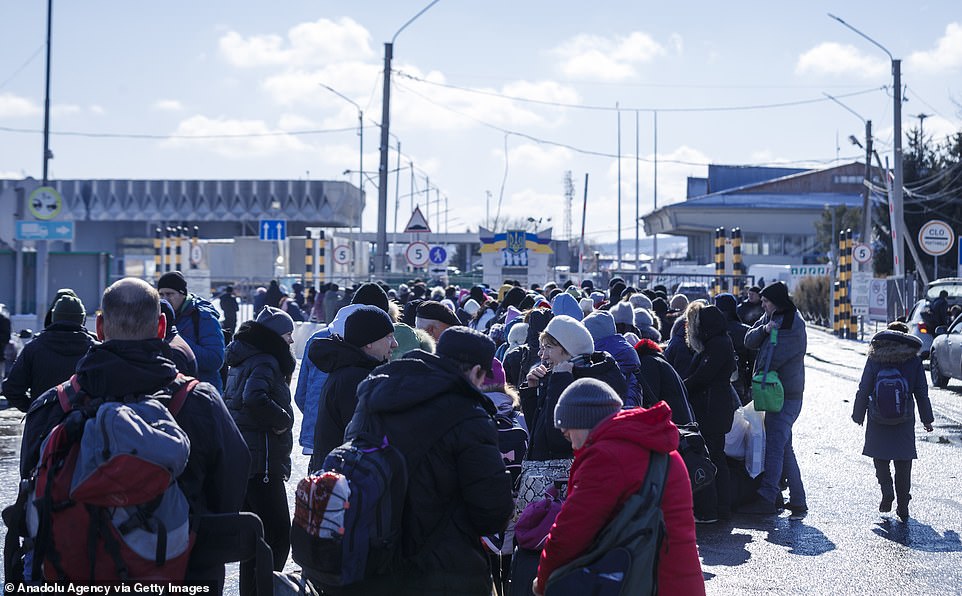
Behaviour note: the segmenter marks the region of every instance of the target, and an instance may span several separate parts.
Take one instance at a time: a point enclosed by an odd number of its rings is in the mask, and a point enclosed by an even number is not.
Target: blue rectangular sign
[[[286,230],[286,220],[276,220],[262,219],[259,223],[259,236],[260,240],[271,241],[286,240],[287,235]]]
[[[46,240],[74,242],[74,238],[75,226],[73,221],[33,221],[17,220],[15,235],[17,240],[24,241]]]

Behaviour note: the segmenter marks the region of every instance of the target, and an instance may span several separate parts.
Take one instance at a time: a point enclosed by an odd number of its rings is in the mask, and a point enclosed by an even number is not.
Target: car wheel
[[[933,351],[930,355],[930,373],[932,384],[939,388],[944,388],[948,385],[949,377],[945,376],[940,369],[937,359]]]

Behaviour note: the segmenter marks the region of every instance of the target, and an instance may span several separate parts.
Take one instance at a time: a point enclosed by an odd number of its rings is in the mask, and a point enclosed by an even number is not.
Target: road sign
[[[410,264],[415,267],[422,267],[429,262],[430,247],[425,242],[413,242],[408,245],[405,251],[405,257]]]
[[[947,253],[953,247],[955,240],[955,235],[953,230],[946,222],[939,220],[930,220],[921,227],[918,236],[919,244],[922,250],[928,254],[934,256],[939,256]]]
[[[431,233],[429,225],[426,219],[418,207],[416,207],[411,217],[405,227],[404,233]]]
[[[73,221],[30,221],[18,220],[16,223],[16,229],[15,234],[16,240],[25,241],[39,240],[62,241],[73,242],[75,227]]]
[[[49,186],[41,186],[32,191],[28,197],[27,203],[29,212],[38,220],[49,220],[54,218],[61,212],[62,206],[62,197],[58,191],[54,188]]]
[[[431,246],[429,254],[429,258],[432,263],[438,265],[444,264],[448,258],[447,252],[445,248],[441,246]]]
[[[204,260],[204,249],[200,248],[200,244],[195,244],[190,247],[190,265],[200,265],[200,262]]]
[[[864,264],[871,261],[873,254],[871,247],[869,245],[862,243],[858,243],[853,246],[852,253],[853,258],[857,263]]]
[[[333,254],[335,263],[342,265],[352,262],[353,258],[353,251],[350,245],[339,245],[334,248]]]
[[[271,241],[277,241],[286,240],[287,236],[286,229],[286,220],[275,220],[263,219],[259,221],[260,240]]]

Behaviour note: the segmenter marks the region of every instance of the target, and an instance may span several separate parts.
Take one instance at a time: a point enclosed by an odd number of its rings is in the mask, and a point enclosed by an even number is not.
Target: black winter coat
[[[643,407],[649,408],[659,401],[665,401],[670,407],[672,414],[672,422],[677,425],[683,425],[690,424],[694,419],[690,406],[685,385],[681,378],[671,365],[664,358],[661,348],[651,340],[643,339],[636,344],[635,350],[639,357],[641,365],[637,375],[643,394]]]
[[[517,388],[523,384],[532,367],[539,363],[540,336],[554,315],[550,310],[537,309],[527,314],[528,329],[526,339],[524,344],[508,351],[504,358],[503,364],[507,382]]]
[[[703,434],[713,435],[724,434],[731,430],[736,398],[730,382],[730,377],[735,368],[734,348],[727,332],[727,324],[721,312],[714,306],[700,308],[697,315],[698,327],[689,330],[689,340],[696,353],[688,373],[684,380],[693,412]]]
[[[357,393],[358,385],[381,363],[368,356],[360,349],[336,336],[329,338],[320,338],[311,343],[308,353],[308,359],[320,370],[328,375],[321,392],[315,426],[312,461],[310,467],[311,471],[318,469],[329,452],[344,443],[345,430],[354,414],[358,402]]]
[[[77,364],[91,347],[98,344],[87,332],[78,325],[67,323],[53,323],[23,348],[2,386],[2,392],[11,404],[22,412],[27,412],[31,402],[49,389],[69,379],[76,369]]]
[[[511,480],[498,449],[494,405],[445,359],[416,349],[403,358],[381,366],[359,386],[357,412],[347,431],[349,438],[368,425],[376,423],[392,444],[406,455],[409,477],[408,494],[404,513],[402,547],[405,564],[382,583],[381,589],[359,590],[351,593],[413,594],[428,593],[491,594],[487,558],[481,546],[480,536],[502,531],[513,509]]]
[[[290,377],[296,367],[296,363],[285,340],[269,329],[253,321],[246,321],[240,328],[226,351],[226,361],[229,367],[227,382],[224,394],[224,401],[248,445],[251,458],[250,477],[277,476],[287,480],[291,473],[291,454],[293,446],[292,426],[294,417],[289,386]]]
[[[540,381],[537,387],[529,387],[525,381],[520,390],[521,405],[530,433],[530,438],[526,459],[536,461],[573,458],[573,452],[570,443],[554,425],[554,409],[563,390],[576,380],[582,378],[592,378],[606,383],[624,400],[628,390],[627,382],[613,357],[605,352],[594,352],[586,366],[575,366],[571,372],[552,372]]]

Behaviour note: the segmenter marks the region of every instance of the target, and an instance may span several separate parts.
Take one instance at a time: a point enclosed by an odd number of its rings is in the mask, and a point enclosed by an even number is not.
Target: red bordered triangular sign
[[[405,228],[403,233],[431,233],[429,225],[426,219],[422,213],[419,207],[415,207],[415,209]]]

